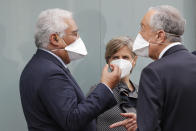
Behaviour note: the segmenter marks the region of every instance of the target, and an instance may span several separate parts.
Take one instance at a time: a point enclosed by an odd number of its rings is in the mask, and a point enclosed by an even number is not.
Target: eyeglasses
[[[78,30],[76,31],[74,31],[71,33],[65,35],[69,35],[74,36],[78,38],[79,37],[79,33]]]
[[[79,38],[79,33],[77,29],[76,31],[74,31],[70,33],[64,34],[67,35],[73,36]],[[56,32],[56,34],[57,34],[61,36],[63,35],[59,32]]]

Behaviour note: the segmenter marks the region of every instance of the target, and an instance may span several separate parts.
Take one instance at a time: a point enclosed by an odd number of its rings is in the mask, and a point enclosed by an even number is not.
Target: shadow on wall
[[[35,45],[32,41],[27,41],[21,44],[20,45],[18,49],[21,55],[22,59],[24,65],[26,65],[29,60],[30,60],[34,53],[35,54],[36,53],[36,49],[37,49]]]
[[[184,5],[183,3],[184,9],[184,16],[186,20],[185,33],[184,37],[185,41],[184,45],[187,47],[189,47],[190,51],[196,50],[196,27],[195,29],[196,23],[196,12],[195,14],[196,10],[195,6],[196,4],[196,0],[190,0],[188,1],[184,0]]]
[[[13,43],[7,43],[6,38],[9,38],[6,35],[6,30],[4,26],[2,25],[0,25],[0,38],[1,42],[0,55],[0,78],[0,108],[1,106],[0,112],[0,116],[1,130],[5,130],[10,128],[10,124],[8,123],[16,123],[16,122],[18,119],[18,107],[19,107],[18,103],[18,99],[16,99],[16,96],[18,96],[19,89],[18,88],[18,79],[17,70],[18,64],[17,62],[10,59],[9,58],[9,50],[5,48],[6,46],[6,44],[15,44]]]
[[[99,82],[101,74],[102,67],[101,66],[101,60],[104,58],[101,58],[101,49],[102,45],[104,45],[103,41],[106,33],[106,23],[105,19],[101,13],[99,11],[90,9],[91,10],[80,11],[79,13],[75,13],[74,18],[76,21],[79,28],[80,32],[79,32],[87,48],[88,54],[84,59],[77,61],[72,62],[69,67],[71,67],[72,74],[73,74],[84,92],[84,93],[88,92],[89,88],[93,85]]]

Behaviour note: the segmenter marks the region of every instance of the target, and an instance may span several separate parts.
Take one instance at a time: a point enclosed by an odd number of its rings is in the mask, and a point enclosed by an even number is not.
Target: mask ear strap
[[[177,37],[181,37],[181,35],[179,35],[171,33],[165,32],[165,33],[170,35],[173,36]]]
[[[65,49],[54,49],[50,51],[52,51],[63,50]],[[63,43],[67,46],[68,46],[65,42],[63,38],[62,39]]]
[[[52,51],[63,50],[65,49],[52,49],[54,50],[50,50]]]
[[[64,40],[62,37],[63,43],[67,46],[68,46]]]
[[[151,42],[149,42],[153,39],[149,39],[147,42],[149,43],[149,46]]]

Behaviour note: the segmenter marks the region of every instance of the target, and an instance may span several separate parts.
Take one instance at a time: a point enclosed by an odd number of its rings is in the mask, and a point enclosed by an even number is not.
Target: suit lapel
[[[80,98],[85,98],[85,97],[80,87],[73,77],[71,73],[68,68],[64,68],[63,66],[63,70],[64,70],[67,75],[68,73],[68,77],[69,76],[71,81],[72,81],[74,86],[75,86],[76,91],[77,89],[78,94],[76,95],[79,95]]]
[[[65,68],[59,60],[49,53],[45,51],[38,49],[35,55],[36,57],[40,57],[44,58],[53,62],[58,66],[64,70],[67,75],[68,73],[68,75],[73,82],[76,86],[76,87],[80,87],[79,86],[71,74],[68,68]]]
[[[80,88],[79,86],[73,77],[71,73],[68,68],[63,68],[63,69],[69,76],[76,86]]]

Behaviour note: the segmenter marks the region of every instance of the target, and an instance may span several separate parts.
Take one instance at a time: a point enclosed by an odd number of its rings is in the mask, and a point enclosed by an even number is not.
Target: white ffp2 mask
[[[65,47],[65,49],[68,53],[68,54],[70,61],[76,60],[82,58],[87,55],[87,50],[81,38],[79,37],[78,39],[69,45]]]
[[[133,44],[133,53],[134,51],[136,55],[145,57],[149,57],[149,47],[150,43],[144,39],[140,33],[139,33],[136,38]]]
[[[116,59],[118,60],[114,60],[110,63],[116,65],[120,68],[122,72],[121,73],[121,78],[123,78],[128,75],[129,75],[132,68],[132,63],[130,61],[122,59]]]

